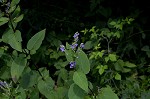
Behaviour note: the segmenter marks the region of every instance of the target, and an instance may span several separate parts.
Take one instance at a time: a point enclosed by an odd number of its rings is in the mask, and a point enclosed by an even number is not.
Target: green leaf
[[[68,76],[68,73],[66,69],[62,68],[60,71],[60,75],[59,73],[60,76],[64,81],[67,80]]]
[[[73,83],[70,87],[68,93],[68,95],[69,99],[83,99],[83,98],[85,94],[84,92],[80,87]]]
[[[77,52],[76,64],[80,66],[78,67],[86,74],[88,74],[90,70],[90,64],[89,60],[87,56],[82,50],[78,49]]]
[[[12,19],[18,16],[19,16],[21,11],[20,6],[17,6],[17,7],[13,13],[12,13],[11,17]]]
[[[99,73],[101,76],[104,72],[105,71],[104,66],[100,65],[99,72]]]
[[[2,40],[4,43],[8,43],[9,37],[9,35],[13,33],[13,30],[11,29],[7,29],[2,36]]]
[[[88,49],[87,50],[92,48],[92,41],[87,41],[85,44],[84,49]]]
[[[109,57],[105,57],[105,62],[107,63],[109,61]]]
[[[9,21],[9,18],[5,17],[0,17],[0,26],[3,25]]]
[[[67,41],[66,44],[66,49],[70,50],[71,48],[69,44],[68,43]]]
[[[57,88],[56,89],[57,99],[66,99],[68,95],[68,89],[65,87],[59,87]]]
[[[21,1],[19,0],[12,0],[11,4],[11,8],[13,6],[15,6]]]
[[[16,23],[20,22],[23,18],[25,16],[23,14],[19,15],[21,16],[15,17],[13,21]]]
[[[124,64],[123,60],[120,60],[120,59],[113,65],[115,66],[115,70],[119,71],[123,71],[124,67],[123,69]]]
[[[97,99],[119,99],[117,95],[112,91],[111,87],[107,86],[106,88],[102,88],[99,94]]]
[[[102,58],[104,54],[104,50],[100,51],[102,52],[98,52],[98,56]]]
[[[135,67],[136,67],[136,65],[127,61],[126,63],[125,61],[125,66],[128,67],[132,68]]]
[[[39,96],[39,90],[37,88],[33,88],[33,86],[31,90],[35,90],[31,92],[30,95],[30,99],[40,99]]]
[[[126,73],[131,71],[131,69],[127,68],[123,68],[123,71],[122,72]]]
[[[86,76],[83,72],[77,71],[75,73],[74,71],[73,80],[75,84],[76,84],[81,88],[87,92],[88,92],[88,82]]]
[[[109,54],[109,56],[108,56],[111,61],[117,61],[116,56],[115,54]]]
[[[27,49],[30,50],[35,50],[35,51],[40,47],[45,36],[45,33],[46,29],[43,30],[37,33],[28,41],[27,45]]]
[[[31,70],[28,66],[24,71],[21,78],[20,82],[20,86],[25,89],[26,89],[33,86],[33,85],[37,84],[38,74],[37,72],[33,71],[31,71]]]
[[[21,43],[22,39],[21,36],[21,32],[18,30],[17,29],[15,33],[10,33],[8,36],[8,44],[14,49],[18,51],[22,52],[22,47]]]
[[[21,1],[19,0],[12,0],[10,6],[8,13],[12,13],[13,11],[16,12],[13,10],[16,10],[17,4]]]
[[[15,33],[14,33],[18,42],[22,42],[21,32],[18,30],[17,29]]]
[[[49,78],[49,70],[48,70],[44,67],[40,68],[39,70],[43,78],[45,79]],[[39,79],[42,79],[40,75]]]
[[[49,76],[48,78],[44,80],[40,79],[40,81],[38,83],[38,88],[41,94],[43,94],[46,98],[51,99],[53,99],[55,97],[55,93],[52,91],[54,87],[54,82]]]
[[[73,61],[73,57],[72,54],[73,56],[73,51],[71,50],[65,50],[65,55],[68,62],[69,62]]]
[[[21,75],[22,75],[22,73],[27,63],[27,62],[26,58],[22,57],[16,57],[15,60],[14,59],[11,65],[11,76],[14,82],[16,83]]]
[[[121,75],[117,73],[115,76],[116,81],[117,80],[121,80]]]
[[[15,99],[26,99],[27,97],[27,96],[24,89],[20,87],[18,87],[20,88],[16,90],[19,94],[15,96]]]
[[[117,24],[115,21],[111,21],[109,24],[113,26]]]

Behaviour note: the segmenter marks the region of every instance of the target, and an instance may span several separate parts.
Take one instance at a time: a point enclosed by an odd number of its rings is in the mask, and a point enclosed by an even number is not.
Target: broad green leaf
[[[20,76],[21,76],[24,69],[27,63],[27,62],[26,58],[22,57],[16,57],[13,61],[11,65],[11,76],[14,82],[16,83]]]
[[[68,43],[67,41],[66,43],[66,49],[69,49],[67,50],[71,49],[71,47]]]
[[[101,76],[103,74],[105,70],[103,66],[101,65],[100,64],[99,73]]]
[[[68,62],[69,62],[73,61],[73,57],[72,54],[73,56],[73,51],[71,50],[65,50],[65,55]]]
[[[43,77],[45,79],[49,78],[49,70],[47,70],[47,69],[43,67],[39,69],[39,70]],[[42,79],[40,75],[39,79]]]
[[[99,94],[97,99],[119,99],[117,95],[118,94],[116,94],[112,91],[111,87],[107,86],[106,88],[102,88]]]
[[[104,54],[104,52],[98,52],[98,56],[102,58]]]
[[[52,98],[56,99],[54,98],[56,94],[53,92],[54,85],[54,81],[49,77],[48,78],[44,80],[40,79],[40,81],[38,83],[38,88],[41,94],[43,94],[46,98],[50,99],[54,99]]]
[[[33,85],[37,84],[38,74],[37,72],[33,71],[31,71],[31,70],[28,66],[24,71],[21,78],[20,82],[20,86],[25,89],[26,89],[33,86]]]
[[[78,67],[86,74],[88,74],[90,70],[90,64],[89,60],[87,56],[82,50],[78,49],[77,52],[76,64],[80,66]]]
[[[9,37],[9,35],[13,33],[13,30],[11,29],[7,29],[2,36],[2,40],[4,43],[8,43]]]
[[[115,70],[119,71],[123,71],[124,67],[123,69],[124,64],[123,60],[120,60],[120,59],[113,65],[115,66]]]
[[[16,90],[19,94],[15,96],[15,99],[26,99],[27,97],[27,96],[24,89],[22,87],[18,87],[20,88]]]
[[[75,84],[76,84],[81,88],[87,92],[88,92],[88,82],[86,76],[83,72],[77,71],[75,73],[74,71],[73,80]]]
[[[56,89],[57,99],[66,99],[68,95],[68,89],[64,87],[59,87],[57,88]]]
[[[10,33],[8,39],[8,44],[14,49],[18,51],[22,52],[22,47],[21,43],[22,39],[21,36],[21,32],[17,30],[16,31],[15,33]]]
[[[16,23],[20,22],[22,20],[24,16],[22,13],[21,15],[13,19],[15,20],[12,20]]]
[[[2,63],[1,61],[0,72],[0,79],[6,80],[11,78],[10,69],[11,68],[3,64]],[[2,66],[3,65],[5,66]]]
[[[9,21],[9,18],[5,17],[0,17],[0,26],[3,25]]]
[[[21,32],[18,30],[17,29],[15,33],[14,33],[18,42],[22,42]]]
[[[30,95],[30,99],[40,99],[39,96],[39,91],[36,87],[35,89],[33,86],[31,90],[35,90],[31,92]]]
[[[109,61],[109,57],[105,57],[105,62],[107,63]]]
[[[40,47],[45,36],[45,33],[46,29],[43,30],[37,33],[28,41],[27,45],[27,49],[30,50],[36,50]]]
[[[127,61],[126,63],[125,61],[125,66],[128,67],[132,68],[135,67],[136,67],[136,65]]]
[[[68,79],[68,71],[66,69],[62,68],[60,71],[60,74],[59,74],[64,81]]]
[[[109,56],[108,56],[111,61],[117,61],[116,56],[115,54],[109,54]]]
[[[77,85],[73,83],[70,87],[68,93],[68,95],[69,99],[83,99],[83,98],[85,94],[83,90]]]
[[[85,44],[84,49],[88,49],[87,50],[92,48],[92,41],[87,41]]]
[[[121,75],[117,73],[115,76],[116,81],[117,80],[121,80]]]

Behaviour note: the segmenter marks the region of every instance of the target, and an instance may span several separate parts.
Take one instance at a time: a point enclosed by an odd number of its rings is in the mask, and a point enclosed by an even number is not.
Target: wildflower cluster
[[[0,88],[5,89],[7,89],[11,87],[12,86],[5,81],[0,81]]]
[[[76,32],[73,37],[74,38],[74,42],[70,45],[70,47],[74,52],[78,46],[79,35],[81,35],[77,32]],[[76,62],[75,61],[71,61],[70,64],[70,68],[74,68],[76,64]],[[65,46],[64,45],[60,45],[60,51],[65,52]],[[84,43],[81,43],[79,46],[81,49],[84,48]]]
[[[1,81],[0,82],[0,87],[3,88],[1,87],[5,88],[8,84],[4,81],[5,82]]]

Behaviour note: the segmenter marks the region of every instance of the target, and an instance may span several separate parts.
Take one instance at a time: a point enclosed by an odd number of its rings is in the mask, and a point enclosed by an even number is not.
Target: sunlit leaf
[[[116,56],[115,54],[109,54],[109,59],[112,61],[117,61]]]
[[[115,76],[116,81],[117,80],[121,80],[121,75],[117,73]]]

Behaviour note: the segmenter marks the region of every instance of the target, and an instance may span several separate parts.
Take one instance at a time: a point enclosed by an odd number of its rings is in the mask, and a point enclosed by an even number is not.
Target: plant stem
[[[8,15],[10,22],[10,24],[12,28],[14,33],[15,33],[15,29],[12,22],[11,15],[9,13]]]

